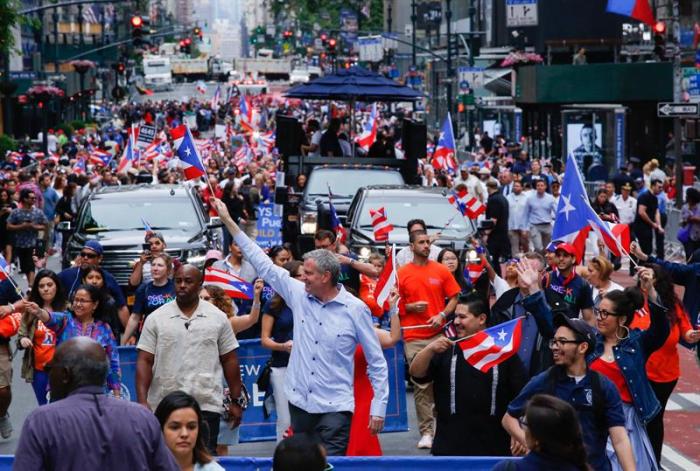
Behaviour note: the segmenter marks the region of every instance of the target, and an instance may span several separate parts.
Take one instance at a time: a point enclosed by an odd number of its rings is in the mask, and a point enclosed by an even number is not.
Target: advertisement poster
[[[603,127],[601,123],[567,123],[566,128],[567,156],[575,158],[579,169],[585,180],[588,180],[602,168],[606,170],[606,164],[605,155],[603,149]]]

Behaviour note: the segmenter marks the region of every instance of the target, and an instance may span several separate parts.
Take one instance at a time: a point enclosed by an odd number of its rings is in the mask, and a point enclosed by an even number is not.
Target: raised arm
[[[254,287],[254,297],[250,312],[249,314],[241,315],[240,316],[236,315],[232,316],[229,320],[235,334],[248,329],[257,323],[260,315],[261,306],[260,297],[264,284],[262,279],[258,278],[255,282]]]
[[[650,309],[650,325],[648,329],[641,334],[641,345],[645,359],[649,358],[651,354],[663,346],[670,333],[670,326],[667,315],[667,309],[674,306],[669,307],[661,306],[653,282],[653,270],[650,268],[642,268],[639,272],[639,276],[642,289],[647,292],[649,309]]]
[[[397,344],[401,339],[401,328],[397,305],[398,301],[398,291],[395,289],[391,291],[388,299],[390,308],[389,310],[390,322],[390,332],[376,327],[374,329],[382,349],[390,348]]]
[[[220,216],[221,220],[229,231],[240,248],[245,257],[253,266],[259,276],[271,286],[273,290],[280,294],[287,303],[291,305],[293,297],[303,295],[305,291],[304,284],[300,281],[293,279],[284,268],[276,266],[263,250],[246,236],[240,228],[231,217],[225,204],[216,198],[211,198],[211,204]]]

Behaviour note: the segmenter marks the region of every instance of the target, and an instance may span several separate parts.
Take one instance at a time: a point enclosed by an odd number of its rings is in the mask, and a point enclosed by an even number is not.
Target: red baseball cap
[[[569,243],[564,242],[562,243],[561,243],[556,246],[555,253],[561,251],[563,251],[575,258],[577,257],[577,252],[575,248]]]

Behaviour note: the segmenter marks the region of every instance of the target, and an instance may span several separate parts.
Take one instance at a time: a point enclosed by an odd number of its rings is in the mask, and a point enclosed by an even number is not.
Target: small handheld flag
[[[522,317],[518,318],[481,331],[460,341],[456,342],[461,350],[466,361],[475,368],[483,372],[487,372],[494,366],[503,362],[515,354],[519,348],[521,339],[522,323]]]
[[[337,215],[335,208],[332,201],[332,193],[329,185],[328,188],[329,208],[331,227],[336,234],[337,239],[342,243],[344,243],[346,239],[347,234],[340,220]]]
[[[183,124],[176,127],[171,130],[171,137],[173,138],[175,150],[177,156],[183,164],[183,172],[187,180],[195,179],[205,175],[206,172],[202,163],[201,158],[197,149],[189,128]]]
[[[253,298],[253,285],[238,277],[225,271],[212,268],[208,268],[205,272],[204,279],[204,285],[212,285],[217,286],[223,289],[229,297],[249,300]]]
[[[387,301],[392,289],[396,286],[398,280],[396,267],[394,262],[395,254],[395,246],[392,246],[392,251],[378,279],[374,292],[374,296],[379,306],[386,311],[390,308]]]
[[[443,124],[438,142],[434,152],[432,155],[432,164],[435,170],[445,170],[451,173],[455,173],[457,169],[457,162],[455,157],[456,153],[456,148],[450,113],[448,113]]]
[[[393,225],[389,224],[386,214],[385,210],[383,207],[376,210],[372,209],[369,210],[372,219],[372,223],[374,234],[375,241],[378,242],[387,241],[390,233],[393,229]]]
[[[369,119],[365,124],[362,133],[358,138],[357,143],[363,150],[368,151],[370,146],[376,141],[378,121],[377,118],[377,114],[376,101],[372,106],[372,110]]]

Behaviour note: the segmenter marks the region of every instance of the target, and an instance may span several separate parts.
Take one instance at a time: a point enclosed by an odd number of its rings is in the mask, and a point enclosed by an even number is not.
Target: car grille
[[[140,251],[121,249],[110,249],[104,252],[101,266],[114,276],[120,286],[124,286],[128,285],[128,281],[133,269],[133,264],[140,256]],[[174,258],[181,258],[185,255],[183,250],[179,249],[166,249],[167,254]]]

